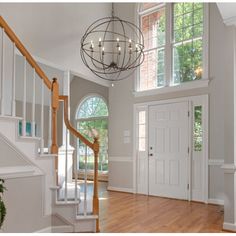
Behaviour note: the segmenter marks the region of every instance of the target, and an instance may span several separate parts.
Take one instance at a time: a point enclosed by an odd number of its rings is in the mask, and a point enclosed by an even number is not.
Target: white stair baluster
[[[13,60],[12,76],[12,116],[14,117],[16,114],[16,106],[15,91],[15,66],[16,66],[15,63],[16,61],[15,56],[15,52],[16,46],[15,48],[15,43],[13,43],[13,56],[12,54]]]
[[[26,57],[24,57],[24,70],[23,85],[23,113],[22,128],[22,136],[26,136],[26,62],[27,64],[26,59]]]
[[[33,78],[32,93],[32,119],[31,123],[32,137],[35,137],[35,88],[36,76],[35,69],[33,69]]]
[[[85,145],[85,169],[84,184],[84,216],[88,215],[87,214],[87,150],[88,152],[87,147],[87,145]]]
[[[42,78],[41,81],[41,138],[40,153],[43,154],[44,152],[44,82]]]
[[[78,199],[78,184],[77,186],[78,182],[78,176],[77,163],[78,159],[77,161],[77,150],[76,153],[74,155],[74,159],[73,164],[74,168],[75,182],[74,181],[75,185],[75,201],[79,200]]]
[[[67,180],[68,169],[67,171],[68,167],[68,131],[66,128],[66,143],[65,150],[66,148],[65,153],[65,202],[67,202],[67,186],[68,188],[67,184],[68,178]]]
[[[50,149],[51,151],[52,139],[52,114],[51,101],[51,97],[49,100],[49,118],[48,125],[49,123],[48,130],[48,152],[49,154],[51,153]]]
[[[4,79],[5,81],[4,74],[4,62],[5,58],[3,57],[5,57],[4,40],[5,32],[3,28],[2,29],[2,43],[1,58],[1,114],[3,117],[4,113]]]

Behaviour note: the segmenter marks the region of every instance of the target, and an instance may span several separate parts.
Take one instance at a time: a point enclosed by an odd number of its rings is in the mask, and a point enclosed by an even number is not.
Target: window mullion
[[[164,62],[165,68],[165,86],[170,86],[171,82],[172,61],[171,59],[172,57],[172,48],[171,44],[172,40],[172,5],[171,3],[167,3],[166,6],[166,36],[165,53],[165,64]]]

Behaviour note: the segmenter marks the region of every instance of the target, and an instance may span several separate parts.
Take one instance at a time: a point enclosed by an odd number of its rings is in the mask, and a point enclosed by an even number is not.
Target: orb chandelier
[[[105,80],[116,81],[129,77],[137,67],[141,65],[144,60],[144,43],[143,35],[140,29],[134,24],[125,20],[123,20],[118,17],[114,16],[114,7],[112,2],[112,16],[99,19],[90,25],[81,39],[81,57],[84,64],[97,76]]]

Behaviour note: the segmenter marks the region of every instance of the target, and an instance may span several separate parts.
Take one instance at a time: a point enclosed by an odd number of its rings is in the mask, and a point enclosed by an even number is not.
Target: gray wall
[[[6,205],[7,213],[5,221],[3,225],[3,231],[11,233],[23,233],[32,232],[51,226],[51,216],[44,217],[42,209],[43,209],[43,194],[42,190],[43,182],[43,176],[34,176],[36,177],[25,178],[11,179],[7,179],[6,182],[7,191],[4,194],[4,200]]]
[[[135,75],[131,76],[129,79],[116,83],[114,87],[110,87],[109,94],[109,107],[110,111],[109,122],[109,157],[112,157],[112,161],[109,162],[109,185],[113,187],[128,188],[133,188],[133,175],[132,162],[123,162],[119,161],[119,157],[132,157],[133,147],[134,143],[132,139],[133,133],[133,105],[137,103],[189,96],[205,94],[209,94],[209,159],[223,160],[225,155],[225,149],[227,146],[227,152],[232,152],[232,141],[229,140],[228,132],[232,133],[232,115],[230,114],[233,100],[232,98],[233,92],[232,80],[226,85],[226,80],[233,77],[227,74],[228,68],[233,66],[231,58],[228,58],[231,48],[229,42],[231,31],[224,25],[217,7],[215,3],[209,3],[209,10],[210,15],[209,30],[209,77],[211,81],[208,88],[196,89],[182,92],[178,92],[144,97],[135,98],[133,94]],[[223,173],[220,168],[213,166],[209,166],[210,171],[209,178],[209,198],[222,198],[223,194]],[[115,8],[116,14],[122,18],[132,21],[135,17],[134,4],[130,3],[116,3]],[[131,141],[128,145],[123,143],[123,131],[128,129],[131,133]],[[229,119],[226,123],[225,108],[228,109]],[[225,134],[225,125],[229,127]],[[113,168],[117,171],[112,172]],[[226,108],[229,104],[231,106]]]

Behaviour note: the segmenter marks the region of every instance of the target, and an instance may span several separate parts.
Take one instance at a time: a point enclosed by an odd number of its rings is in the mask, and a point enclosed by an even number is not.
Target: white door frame
[[[208,105],[208,96],[206,93],[205,95],[193,96],[171,99],[156,101],[142,103],[138,103],[134,104],[133,111],[133,138],[134,142],[133,149],[133,192],[137,194],[137,170],[136,172],[137,164],[137,149],[138,145],[137,140],[137,111],[141,110],[146,111],[146,129],[147,133],[146,138],[146,149],[147,151],[148,143],[148,110],[149,106],[154,105],[182,102],[188,102],[189,104],[190,117],[189,122],[189,132],[193,133],[192,132],[193,112],[192,108],[194,104],[200,102],[203,106],[203,115],[202,119],[203,127],[203,150],[204,160],[203,165],[204,163],[203,172],[203,195],[204,197],[203,202],[208,203],[208,134],[208,110],[209,112]],[[191,184],[192,176],[191,164],[192,158],[192,135],[189,135],[189,149],[190,147],[189,156],[189,161],[188,165],[189,167],[189,184],[188,199],[190,202],[192,198],[191,193],[192,188]],[[148,195],[148,190],[147,193]]]

